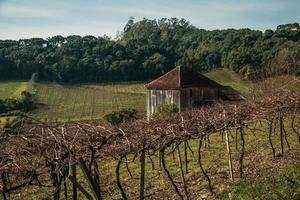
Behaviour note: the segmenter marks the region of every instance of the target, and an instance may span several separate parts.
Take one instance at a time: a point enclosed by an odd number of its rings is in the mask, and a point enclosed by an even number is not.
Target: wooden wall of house
[[[204,102],[208,101],[207,102],[211,101],[218,100],[219,96],[218,95],[218,88],[212,88],[204,87],[202,88],[196,87],[192,88],[187,88],[181,89],[181,106],[182,110],[186,108],[190,108],[194,107],[195,103]]]
[[[155,112],[158,106],[165,104],[168,104],[172,103],[176,104],[179,110],[180,111],[181,111],[187,108],[191,108],[195,106],[195,102],[205,102],[217,100],[219,99],[218,90],[217,88],[202,88],[196,87],[194,88],[186,88],[179,90],[148,90],[147,101],[147,116],[149,116]]]
[[[147,116],[149,116],[155,112],[158,106],[165,104],[169,104],[172,103],[176,104],[180,111],[180,90],[148,90],[147,101]]]

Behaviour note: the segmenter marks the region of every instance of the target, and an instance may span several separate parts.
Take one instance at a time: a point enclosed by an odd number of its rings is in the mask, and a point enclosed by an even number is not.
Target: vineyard
[[[89,85],[62,85],[51,83],[37,83],[37,98],[40,105],[38,109],[33,112],[33,116],[44,121],[75,121],[101,119],[106,114],[124,108],[134,108],[138,110],[142,116],[145,114],[146,92],[142,84],[128,83],[119,84]]]
[[[140,116],[144,116],[146,113],[146,90],[143,83],[134,83],[131,82],[127,83],[117,83],[95,84],[73,85],[63,85],[52,83],[36,83],[37,90],[36,95],[39,106],[39,108],[33,111],[32,116],[43,121],[58,122],[78,121],[87,120],[102,119],[104,115],[123,108],[133,108],[139,111]],[[220,83],[221,84],[230,86],[244,93],[248,93],[248,86],[243,81],[235,79],[229,72],[222,70],[218,70],[204,74],[208,77]]]
[[[278,170],[284,166],[299,166],[300,122],[300,94],[284,92],[236,104],[219,104],[166,117],[155,118],[148,120],[144,119],[114,127],[95,122],[85,123],[51,124],[31,119],[23,119],[27,122],[20,129],[8,131],[2,135],[0,139],[2,156],[0,161],[1,187],[2,194],[5,200],[11,196],[16,199],[20,198],[25,199],[22,193],[32,188],[36,193],[46,195],[42,198],[67,199],[80,199],[84,197],[88,199],[193,199],[213,197],[221,193],[221,185],[226,188],[238,181],[251,177],[258,178],[263,174],[269,174],[274,170]],[[299,183],[287,175],[286,179],[299,191]],[[291,199],[296,199],[299,194],[292,190],[288,194]],[[273,193],[274,199],[285,198],[279,193]],[[260,194],[260,198],[264,199],[264,194]],[[263,165],[265,170],[260,170]]]

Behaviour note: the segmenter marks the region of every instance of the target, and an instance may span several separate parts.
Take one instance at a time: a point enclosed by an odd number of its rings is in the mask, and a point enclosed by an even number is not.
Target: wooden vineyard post
[[[144,195],[145,179],[145,149],[143,149],[141,153],[140,160],[141,167],[140,182],[140,200],[144,200]]]
[[[73,192],[72,196],[72,200],[77,200],[77,188],[76,184],[73,183],[72,186]],[[75,164],[71,166],[72,173],[72,177],[76,180],[77,177],[76,174],[77,176],[76,171],[76,164]]]
[[[240,168],[239,167],[240,174],[240,178],[243,178],[243,163],[245,151],[245,145],[244,132],[243,128],[239,128],[240,130],[240,135],[242,143],[241,145],[240,156],[239,160]]]
[[[284,132],[283,131],[283,119],[282,114],[280,109],[279,115],[280,129],[280,137],[281,151],[282,156],[284,153],[284,149],[283,136]]]
[[[185,141],[184,144],[184,152],[185,166],[185,173],[188,174],[188,165],[187,150],[187,141]]]
[[[231,151],[229,138],[228,135],[226,120],[226,112],[225,110],[223,111],[225,124],[224,125],[225,131],[224,129],[225,135],[225,137],[227,149],[228,157],[229,169],[231,180],[233,183],[234,181],[233,171],[232,162]]]
[[[271,136],[272,138],[273,125],[273,121],[275,120],[272,120],[269,124],[269,141],[272,151],[273,159],[274,159],[276,154],[275,150],[272,140]]]
[[[184,154],[185,168],[185,173],[188,174],[188,165],[187,150],[187,141],[184,141]],[[183,130],[185,129],[184,120],[182,115],[181,117],[181,126]]]
[[[234,105],[234,121],[235,125],[237,128],[237,105]],[[237,151],[238,148],[238,129],[236,128],[235,135],[235,147]]]

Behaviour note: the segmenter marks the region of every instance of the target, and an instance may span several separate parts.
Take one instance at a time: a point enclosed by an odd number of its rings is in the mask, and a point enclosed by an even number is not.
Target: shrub
[[[252,80],[256,78],[258,77],[256,77],[257,75],[257,70],[255,70],[253,66],[249,65],[247,65],[245,66],[239,70],[239,74],[244,78],[248,80]]]
[[[0,114],[3,113],[10,112],[8,111],[18,110],[22,109],[22,104],[19,100],[13,99],[9,99],[11,98],[2,100],[0,98]]]
[[[156,112],[151,116],[153,117],[164,117],[170,115],[170,114],[179,112],[179,110],[175,103],[168,103],[170,104],[165,104],[161,105],[156,108]]]
[[[159,116],[159,114],[174,113],[177,113],[179,110],[176,105],[177,104],[172,103],[170,104],[164,104],[160,106],[157,108],[156,112]]]
[[[121,109],[123,110],[113,112],[104,116],[105,119],[111,124],[115,126],[120,125],[122,123],[130,121],[137,119],[138,115],[137,117],[138,111],[135,109],[130,108],[126,109]]]
[[[7,113],[7,112],[20,110],[26,112],[27,112],[33,109],[34,107],[34,97],[31,93],[24,91],[21,94],[21,99],[11,99],[11,98],[0,100],[0,114]]]
[[[27,112],[33,109],[34,107],[34,95],[33,95],[30,93],[26,91],[24,91],[21,93],[21,97],[22,109],[24,112]]]

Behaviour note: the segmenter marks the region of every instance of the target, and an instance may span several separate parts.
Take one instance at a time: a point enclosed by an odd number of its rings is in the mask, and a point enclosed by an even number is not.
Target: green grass
[[[233,73],[235,72],[230,72],[226,70],[215,70],[217,71],[213,71],[203,74],[207,77],[221,84],[226,86],[230,86],[235,89],[243,93],[247,93],[249,89],[247,84],[238,77],[239,76]]]
[[[0,99],[5,99],[10,98],[17,99],[21,98],[21,93],[24,91],[28,91],[32,92],[34,89],[34,85],[29,82],[19,81],[2,81],[4,82],[0,82]],[[4,127],[5,125],[10,123],[14,121],[17,117],[15,116],[3,116],[1,117],[0,118],[0,129]]]
[[[102,119],[105,114],[124,108],[134,108],[138,110],[141,115],[145,115],[146,110],[146,91],[142,84],[133,83],[135,84],[126,83],[122,84],[96,84],[74,85],[63,85],[52,83],[38,83],[36,87],[37,100],[41,107],[33,112],[33,116],[41,120],[60,121]]]
[[[38,83],[35,88],[38,102],[41,106],[32,112],[33,116],[44,121],[74,121],[79,120],[102,119],[105,114],[124,108],[136,108],[143,117],[146,111],[146,90],[143,83],[122,83],[100,84],[70,85],[63,85],[52,83]],[[19,98],[22,91],[30,90],[30,86],[28,82],[18,81],[8,81],[6,82],[0,82],[0,98]],[[214,78],[218,78],[225,74],[222,70],[217,73],[213,72],[205,74]],[[226,81],[224,78],[217,80],[221,83],[228,83],[233,81],[228,75]]]
[[[146,109],[146,90],[143,83],[132,83],[99,84],[69,85],[63,85],[52,83],[38,83],[36,88],[38,92],[36,92],[38,101],[42,106],[33,112],[33,116],[41,120],[60,121],[74,121],[79,120],[102,119],[105,114],[124,108],[134,108],[138,110],[141,115],[145,115]],[[222,84],[231,86],[236,89],[242,92],[247,92],[249,87],[242,81],[237,79],[233,74],[223,70],[219,70],[204,74],[208,77]]]
[[[261,177],[256,180],[250,179],[252,180],[246,180],[232,186],[231,192],[218,198],[218,199],[223,200],[227,199],[238,200],[244,199],[245,200],[251,199],[255,200],[264,199],[271,199],[275,200],[280,199],[293,199],[295,200],[300,199],[300,168],[295,167],[291,167],[286,169],[281,169],[275,176],[269,177]]]
[[[102,88],[108,91],[117,91],[119,93],[124,93],[141,94],[146,94],[146,90],[147,91],[144,86],[144,83],[135,83],[127,82],[125,83],[119,83],[105,84],[100,86],[104,87]]]
[[[21,94],[21,92],[27,90],[27,82],[19,81],[3,81],[5,82],[0,82],[0,99],[13,98],[19,98]]]

